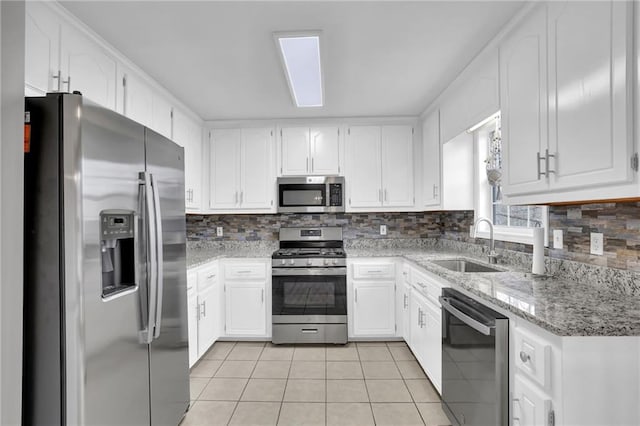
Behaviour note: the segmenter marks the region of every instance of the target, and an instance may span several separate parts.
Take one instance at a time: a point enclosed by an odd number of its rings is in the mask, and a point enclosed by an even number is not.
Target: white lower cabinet
[[[191,269],[187,274],[188,325],[189,349],[189,365],[193,366],[206,352],[219,337],[219,327],[220,323],[218,315],[219,309],[219,295],[220,289],[218,277],[218,269],[217,260],[197,268]]]
[[[402,312],[401,316],[402,318],[402,336],[409,346],[411,343],[411,327],[410,316],[411,286],[409,283],[404,282],[402,285],[402,298],[401,302]]]
[[[423,361],[422,365],[427,375],[437,390],[441,393],[442,379],[442,330],[441,307],[428,300],[425,307],[424,322],[425,333],[422,357]]]
[[[376,338],[395,337],[397,333],[396,320],[396,288],[395,261],[390,261],[374,259],[359,259],[348,263],[348,300],[349,306],[348,310],[349,336],[358,338],[363,337]]]
[[[231,260],[222,261],[224,273],[224,314],[225,322],[224,333],[226,337],[269,337],[267,315],[270,310],[270,284],[269,261],[265,259]]]
[[[515,374],[514,380],[513,399],[513,413],[512,418],[515,424],[519,426],[534,426],[552,424],[549,420],[552,415],[551,400],[546,394],[541,392],[526,379],[519,374]]]

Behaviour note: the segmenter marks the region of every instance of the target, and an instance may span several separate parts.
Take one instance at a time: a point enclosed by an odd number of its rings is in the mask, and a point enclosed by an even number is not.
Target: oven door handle
[[[487,336],[491,335],[492,330],[495,330],[495,325],[490,325],[484,324],[476,320],[462,311],[458,309],[449,303],[449,298],[447,297],[440,296],[439,299],[442,307],[454,316],[466,324],[482,334]]]
[[[332,267],[330,268],[272,268],[272,276],[346,276],[346,267]]]

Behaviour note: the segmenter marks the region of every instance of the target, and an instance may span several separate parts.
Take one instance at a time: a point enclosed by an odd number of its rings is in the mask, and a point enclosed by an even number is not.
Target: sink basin
[[[452,271],[459,272],[503,272],[502,270],[491,267],[491,266],[466,260],[462,259],[443,259],[441,260],[432,260],[431,262]]]

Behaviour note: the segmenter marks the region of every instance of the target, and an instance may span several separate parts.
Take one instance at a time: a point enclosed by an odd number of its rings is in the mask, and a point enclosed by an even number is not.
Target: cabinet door
[[[339,129],[336,127],[316,127],[310,129],[311,168],[310,173],[316,175],[336,175],[340,173],[340,156]]]
[[[191,367],[196,363],[199,358],[198,343],[198,333],[199,309],[197,293],[195,284],[192,284],[192,277],[188,274],[187,279],[189,288],[187,292],[188,310],[188,334],[189,356],[189,366]]]
[[[245,282],[241,283],[227,282],[226,287],[226,325],[225,329],[227,335],[236,335],[262,337],[266,335],[266,301],[265,296],[266,286],[266,282]]]
[[[124,73],[123,80],[124,87],[123,94],[123,112],[125,116],[143,125],[150,127],[153,119],[153,92],[150,86],[141,78],[132,72]]]
[[[353,302],[354,306],[353,315],[353,332],[354,336],[391,336],[395,335],[395,294],[394,283],[389,281],[360,281],[354,283],[354,289]]]
[[[379,126],[352,126],[347,133],[347,170],[349,198],[348,207],[378,207],[382,206],[381,169],[381,134]]]
[[[169,100],[157,93],[153,93],[152,118],[152,125],[150,126],[153,130],[170,139],[173,139],[173,106]]]
[[[59,90],[58,81],[52,77],[58,75],[59,64],[60,24],[56,16],[46,3],[40,2],[26,2],[25,9],[25,80],[28,95],[43,95],[48,92]]]
[[[426,118],[422,125],[423,150],[422,155],[423,161],[422,165],[423,169],[423,205],[426,207],[440,207],[441,179],[440,167],[441,161],[441,147],[440,136],[439,111],[436,110]]]
[[[280,132],[281,136],[281,173],[283,176],[298,175],[304,175],[308,174],[310,169],[309,132],[309,127],[297,127],[293,128],[282,128]]]
[[[241,172],[241,180],[240,205],[242,209],[270,209],[274,204],[275,193],[276,189],[273,174],[274,163],[273,158],[273,130],[269,128],[242,129]]]
[[[410,309],[409,317],[410,321],[410,338],[409,345],[417,359],[422,365],[424,361],[422,349],[425,341],[423,327],[424,310],[423,307],[422,296],[418,294],[415,290],[412,290],[409,303]]]
[[[516,373],[514,380],[514,389],[513,393],[514,397],[514,406],[513,419],[518,418],[518,425],[525,426],[536,426],[548,424],[548,416],[551,409],[551,401],[546,395],[539,391],[532,385]]]
[[[402,332],[402,336],[409,346],[411,347],[411,307],[410,303],[411,299],[411,287],[408,283],[403,283],[402,290],[402,296],[401,305],[403,310],[402,313],[402,324],[403,328]]]
[[[428,302],[424,307],[425,311],[424,320],[424,341],[423,352],[424,364],[422,365],[430,380],[441,393],[442,375],[442,327],[441,310],[432,303]]]
[[[383,126],[381,130],[382,151],[382,167],[383,205],[393,207],[410,207],[414,205],[414,199],[415,195],[414,188],[413,159],[413,127],[404,125],[397,125],[395,126]]]
[[[538,155],[544,156],[548,144],[547,133],[547,13],[546,5],[540,5],[507,36],[500,47],[501,87],[501,121],[503,156],[503,190],[506,195],[519,194],[547,189],[548,181],[544,176],[540,176],[539,171],[544,171],[544,161],[539,162]]]
[[[233,209],[239,207],[240,169],[240,153],[242,138],[240,129],[216,129],[211,132],[210,167],[210,207],[213,209]]]
[[[199,210],[201,206],[202,158],[202,129],[200,125],[177,108],[174,112],[173,140],[184,148],[185,152],[185,206],[188,211]]]
[[[631,97],[629,96],[631,60],[632,2],[607,1],[589,2],[549,2],[549,86],[550,90],[549,149],[555,157],[550,160],[550,167],[554,172],[550,178],[552,188],[575,188],[626,181],[631,175],[630,158],[631,137],[628,112],[631,107]]]
[[[62,85],[62,91],[80,91],[84,97],[112,110],[116,110],[116,60],[112,57],[99,46],[91,41],[78,31],[63,23],[61,33],[61,66],[62,78],[68,83]]]
[[[215,341],[217,337],[217,330],[216,315],[218,308],[215,303],[217,298],[215,293],[218,289],[218,285],[211,285],[198,292],[198,299],[200,314],[199,312],[200,318],[198,325],[198,351],[200,355],[203,355]]]

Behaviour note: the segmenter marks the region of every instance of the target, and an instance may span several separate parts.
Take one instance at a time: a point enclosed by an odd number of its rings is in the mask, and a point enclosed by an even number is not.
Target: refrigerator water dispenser
[[[101,253],[102,275],[102,297],[107,298],[127,290],[133,290],[137,284],[135,270],[136,266],[135,221],[136,216],[134,211],[124,210],[105,210],[100,213]]]

